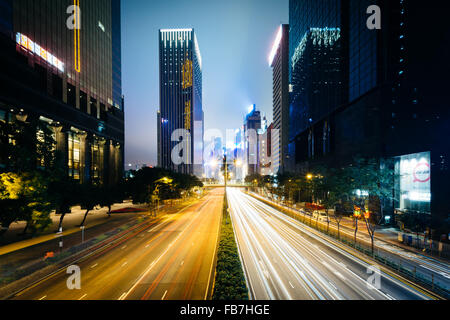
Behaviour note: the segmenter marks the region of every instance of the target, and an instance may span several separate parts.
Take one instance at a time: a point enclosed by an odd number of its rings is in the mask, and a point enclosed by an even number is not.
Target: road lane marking
[[[362,257],[360,253],[357,253],[348,249],[341,244],[338,244],[337,241],[326,238],[326,236],[308,227],[304,224],[284,215],[277,210],[274,209],[276,216],[279,216],[280,220],[285,222],[293,227],[302,231],[323,243],[328,247],[333,249],[339,253],[351,259],[358,264],[363,266],[366,265],[371,265],[374,263],[370,260]],[[423,298],[424,295],[430,298],[434,298],[433,295],[427,292],[410,281],[401,278],[390,272],[386,268],[382,268],[383,272],[383,278],[386,278],[409,291],[419,295]],[[347,270],[351,270],[346,266]],[[366,280],[360,279],[364,281]]]
[[[337,291],[338,291],[337,287],[331,282],[329,282],[330,285]]]
[[[39,300],[43,300],[48,296],[44,295],[46,296],[41,297]]]
[[[88,294],[84,294],[83,296],[78,299],[79,300],[83,300],[87,295]]]
[[[128,263],[129,262],[126,262],[122,264],[122,267],[126,266]]]
[[[289,283],[292,288],[292,289],[296,289],[295,288],[291,282],[289,280]]]
[[[124,293],[120,296],[118,300],[123,300],[123,298],[128,294],[126,292]]]
[[[121,249],[123,250],[124,249],[128,246],[126,245],[124,245]]]
[[[166,290],[161,300],[164,300],[168,292],[168,290]]]
[[[153,261],[149,268],[144,272],[141,276],[130,289],[130,290],[120,297],[119,300],[124,300],[139,284],[150,272],[155,264],[159,262],[167,253],[170,249],[171,248],[167,248],[158,258],[156,261]],[[176,243],[181,237],[189,228],[193,223],[196,219],[192,219],[188,225],[185,228],[177,237],[172,243]],[[208,200],[206,203],[210,201]]]
[[[147,248],[151,245],[149,244],[144,247]]]
[[[180,265],[181,266],[185,265],[184,264],[184,260],[183,260]]]
[[[420,267],[427,269],[433,272],[441,275],[449,279],[450,279],[450,276],[447,274],[443,272],[440,272],[436,270],[421,264]]]
[[[392,300],[397,300],[395,298],[390,295],[386,293],[386,296]]]
[[[92,269],[98,266],[98,263],[97,263],[93,265],[92,264],[91,269]]]

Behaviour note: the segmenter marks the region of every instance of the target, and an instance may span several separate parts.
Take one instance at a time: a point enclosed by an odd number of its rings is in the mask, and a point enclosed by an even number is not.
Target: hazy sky
[[[126,163],[157,164],[157,139],[156,116],[159,105],[158,29],[163,28],[195,28],[203,61],[203,108],[205,115],[205,129],[216,128],[223,131],[240,127],[249,105],[255,103],[259,109],[266,113],[270,122],[272,118],[272,72],[268,64],[268,57],[280,23],[288,23],[289,0],[193,0],[189,1],[175,0],[122,0],[122,48],[123,92],[125,96]]]

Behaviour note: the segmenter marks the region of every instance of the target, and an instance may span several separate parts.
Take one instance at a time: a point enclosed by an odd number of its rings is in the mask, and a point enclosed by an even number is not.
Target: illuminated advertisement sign
[[[16,41],[20,46],[29,51],[40,57],[48,63],[58,69],[62,72],[64,72],[64,64],[57,58],[49,52],[36,43],[26,36],[20,33],[16,33]]]
[[[431,194],[431,159],[429,151],[428,152],[420,153],[403,156],[398,159],[396,165],[396,172],[398,176],[398,183],[397,187],[400,209],[401,210],[410,210],[422,212],[430,212]]]
[[[191,130],[191,101],[187,101],[185,105],[185,129],[187,130]]]
[[[186,59],[185,63],[182,66],[182,88],[185,89],[192,87],[193,83],[193,65],[191,60],[187,59]]]

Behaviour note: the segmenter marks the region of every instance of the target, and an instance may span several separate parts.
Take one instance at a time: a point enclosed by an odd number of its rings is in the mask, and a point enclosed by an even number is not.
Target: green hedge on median
[[[235,239],[234,232],[231,220],[227,210],[228,209],[227,198],[225,194],[222,223],[221,230],[221,234],[218,252],[218,258],[216,270],[216,277],[213,298],[213,300],[247,300],[249,299],[247,287]]]

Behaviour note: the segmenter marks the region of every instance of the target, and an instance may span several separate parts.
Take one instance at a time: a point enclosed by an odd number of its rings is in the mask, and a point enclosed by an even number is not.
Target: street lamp
[[[313,179],[313,175],[311,174],[309,174],[306,176],[307,180],[312,180]]]

